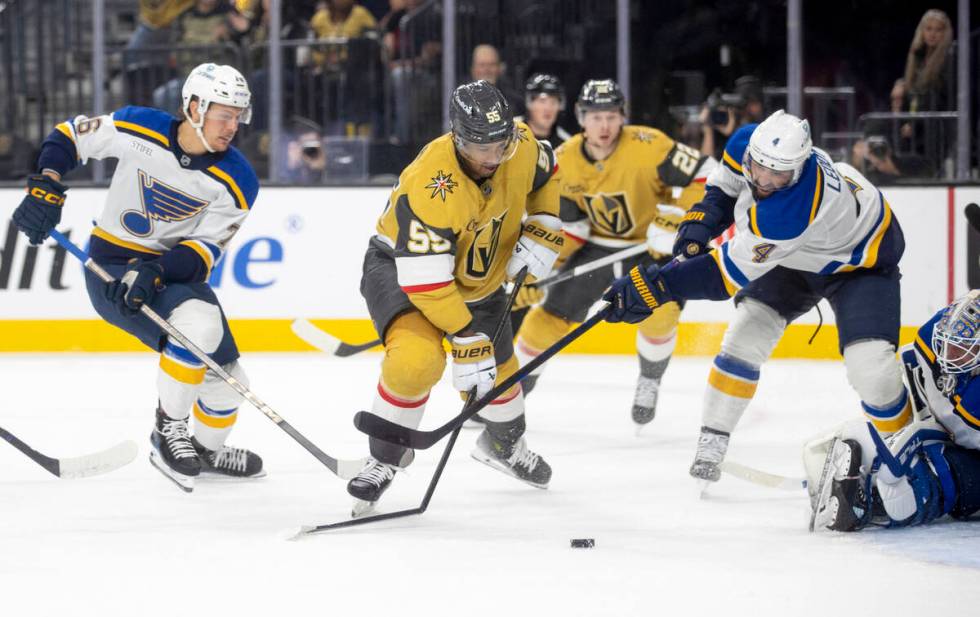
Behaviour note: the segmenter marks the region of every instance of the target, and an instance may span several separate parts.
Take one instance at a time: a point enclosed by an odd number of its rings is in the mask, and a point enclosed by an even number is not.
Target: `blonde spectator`
[[[951,55],[953,34],[950,20],[946,13],[937,9],[930,9],[924,13],[917,27],[908,53],[902,86],[909,111],[945,111],[951,109],[953,78],[952,73],[953,63]]]
[[[315,13],[310,23],[312,30],[318,39],[342,38],[346,39],[360,37],[376,28],[377,24],[374,18],[367,9],[351,0],[330,0],[325,7]],[[341,64],[346,58],[346,46],[341,44],[327,44],[326,48],[313,53],[317,65],[327,70],[338,70]]]

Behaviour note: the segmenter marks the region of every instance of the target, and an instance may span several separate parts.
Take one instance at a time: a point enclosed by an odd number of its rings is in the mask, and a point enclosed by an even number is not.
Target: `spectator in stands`
[[[122,57],[128,101],[135,105],[151,105],[153,91],[166,77],[167,70],[166,55],[149,48],[169,45],[172,38],[172,24],[177,17],[193,5],[194,0],[139,0],[139,18],[137,27],[123,51]]]
[[[556,148],[572,136],[557,123],[560,113],[565,109],[565,94],[560,80],[552,75],[539,73],[531,76],[525,84],[525,94],[526,116],[515,116],[515,121],[522,121],[527,123],[535,137],[539,140],[549,142],[552,147]]]
[[[390,0],[390,12],[382,18],[381,26],[383,55],[391,77],[391,100],[389,104],[392,111],[393,126],[391,140],[396,143],[410,144],[416,134],[427,136],[429,128],[419,118],[432,115],[430,111],[441,101],[439,74],[441,59],[441,21],[435,13],[418,12],[424,0]],[[407,31],[403,30],[403,18],[412,15],[413,22]],[[438,121],[441,125],[441,109]]]
[[[931,175],[932,171],[927,161],[920,156],[912,154],[906,155],[899,155],[894,152],[886,137],[878,135],[872,135],[855,143],[852,149],[852,165],[861,170],[868,179],[875,184],[887,184],[901,177],[927,177]]]
[[[375,29],[377,24],[373,16],[367,9],[351,0],[329,0],[326,5],[315,13],[311,20],[311,27],[318,38],[329,38],[338,37],[351,38],[363,36],[365,32]]]
[[[473,81],[484,80],[494,85],[502,92],[514,111],[515,115],[520,115],[524,113],[524,98],[509,82],[504,75],[505,66],[501,60],[498,50],[492,45],[486,44],[480,44],[473,49],[469,78],[464,80],[464,83]]]
[[[224,0],[195,0],[194,5],[178,17],[175,23],[178,33],[177,45],[184,46],[218,45],[231,39],[234,31],[229,15],[233,8]],[[196,66],[206,59],[219,64],[238,64],[235,54],[230,50],[222,49],[208,49],[206,50],[178,50],[177,56],[176,71],[178,75],[186,75]],[[171,80],[157,88],[153,95],[154,107],[166,110],[177,110],[180,106],[183,78]]]
[[[953,72],[955,63],[952,54],[952,25],[946,13],[937,9],[930,9],[924,13],[916,29],[907,57],[905,71],[901,86],[908,110],[913,112],[928,111],[948,111],[955,107],[954,85]]]
[[[728,138],[734,131],[746,124],[760,122],[766,117],[763,100],[762,82],[755,76],[748,75],[737,78],[734,91],[731,95],[713,94],[702,108],[699,118],[701,129],[701,153],[721,160],[721,155]]]
[[[285,160],[285,170],[279,175],[282,181],[297,184],[313,185],[321,184],[325,181],[327,161],[323,143],[323,134],[322,127],[313,121],[304,118],[294,117],[291,122],[288,132],[289,140],[286,145]]]

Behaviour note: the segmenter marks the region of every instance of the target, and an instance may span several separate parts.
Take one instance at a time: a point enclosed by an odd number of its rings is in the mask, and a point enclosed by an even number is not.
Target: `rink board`
[[[299,351],[311,349],[291,333],[287,324],[296,317],[307,317],[346,341],[360,342],[376,338],[362,298],[358,292],[362,255],[390,191],[377,188],[263,188],[247,221],[211,277],[243,351]],[[80,265],[49,242],[38,249],[29,248],[24,237],[16,233],[8,218],[24,194],[21,190],[0,189],[0,219],[5,222],[0,249],[0,351],[139,351],[138,341],[100,321],[89,306]],[[883,190],[905,232],[907,247],[902,263],[902,341],[909,340],[915,328],[951,299],[967,289],[967,223],[961,212],[967,203],[980,201],[979,187],[902,187]],[[710,355],[716,352],[733,308],[731,302],[695,301],[684,310],[677,350],[680,355]],[[837,342],[833,316],[826,303],[822,303],[824,324],[812,344],[808,344],[819,318],[814,310],[789,327],[774,355],[778,357],[837,358]],[[105,198],[105,189],[71,189],[59,229],[80,244],[85,242]],[[615,354],[634,352],[634,327],[602,325],[571,346],[570,352]]]

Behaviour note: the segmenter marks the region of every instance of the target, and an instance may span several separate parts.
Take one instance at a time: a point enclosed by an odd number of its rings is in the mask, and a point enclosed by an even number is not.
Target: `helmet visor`
[[[487,143],[478,143],[469,141],[459,136],[455,136],[455,144],[461,156],[478,168],[487,169],[494,169],[511,158],[516,151],[519,141],[516,127],[506,139]]]
[[[793,182],[794,174],[794,170],[776,170],[762,164],[755,160],[747,150],[744,168],[744,173],[749,182],[759,190],[767,192],[774,192],[788,188]]]
[[[252,107],[238,108],[223,105],[217,108],[212,105],[209,105],[205,115],[211,121],[225,125],[230,124],[235,120],[239,124],[249,124],[252,117]]]

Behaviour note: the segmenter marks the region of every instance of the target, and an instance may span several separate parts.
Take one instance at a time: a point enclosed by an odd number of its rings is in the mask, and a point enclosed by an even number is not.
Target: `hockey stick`
[[[325,353],[341,357],[348,357],[381,345],[382,341],[378,339],[358,344],[345,342],[314,325],[308,319],[298,318],[291,323],[291,329],[298,337],[308,344]],[[642,243],[578,266],[570,270],[556,274],[528,284],[527,286],[541,289],[573,279],[601,268],[624,260],[648,251],[648,244]]]
[[[353,478],[366,463],[366,459],[354,460],[339,460],[325,453],[287,422],[268,405],[261,400],[248,388],[231,375],[209,356],[160,315],[144,304],[140,308],[141,313],[178,342],[250,403],[289,435],[336,475],[344,479]],[[51,229],[50,236],[82,262],[85,268],[97,275],[104,282],[109,283],[115,280],[112,276],[96,263],[83,251],[57,230]]]
[[[423,499],[418,507],[400,511],[351,519],[336,523],[302,527],[296,537],[312,534],[329,530],[360,525],[378,521],[414,515],[420,515],[425,512],[455,444],[461,429],[461,424],[454,430],[438,463]],[[505,308],[496,326],[491,340],[495,346],[499,343],[503,330],[510,319],[510,313],[519,291],[527,275],[526,266],[518,274],[515,280]],[[468,396],[461,413],[466,413],[475,401],[475,388],[469,391]]]
[[[427,449],[458,428],[468,419],[525,377],[538,367],[602,320],[610,310],[610,305],[606,303],[599,311],[540,354],[504,381],[496,386],[482,398],[466,408],[457,416],[435,430],[427,431],[412,429],[396,424],[369,412],[359,411],[354,418],[355,427],[366,434],[394,444],[416,449]]]
[[[108,473],[124,466],[133,461],[137,455],[138,449],[136,443],[131,440],[124,441],[108,449],[86,455],[66,458],[53,458],[40,453],[0,426],[0,436],[50,473],[60,478],[69,479],[75,479]]]
[[[781,476],[746,466],[733,461],[724,460],[719,464],[720,469],[726,473],[742,480],[765,487],[783,490],[794,491],[807,488],[807,480],[803,478]]]

